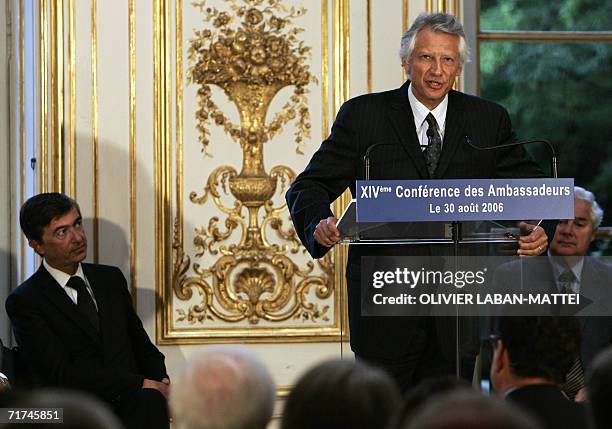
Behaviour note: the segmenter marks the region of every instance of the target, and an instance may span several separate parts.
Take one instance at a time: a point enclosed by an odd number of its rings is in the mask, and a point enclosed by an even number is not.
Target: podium
[[[573,218],[573,179],[509,179],[511,193],[523,186],[538,187],[558,186],[572,189],[570,195],[557,195],[547,199],[533,198],[527,203],[510,195],[506,197],[474,195],[470,198],[465,198],[468,189],[485,189],[489,186],[500,186],[499,180],[433,181],[359,181],[356,186],[358,197],[348,205],[337,224],[341,234],[341,244],[349,247],[348,288],[357,287],[355,279],[360,278],[359,304],[354,290],[349,298],[350,314],[355,318],[355,305],[361,305],[359,318],[363,319],[383,317],[387,326],[393,326],[396,317],[398,329],[388,329],[388,335],[395,335],[410,324],[424,323],[427,332],[435,332],[436,352],[452,366],[457,377],[471,379],[482,340],[488,337],[489,328],[482,318],[465,316],[460,305],[426,305],[422,306],[396,305],[397,300],[410,300],[410,293],[391,293],[387,300],[394,305],[377,305],[379,290],[392,290],[397,287],[402,273],[416,274],[473,272],[471,265],[486,266],[490,255],[511,259],[515,258],[520,234],[516,220],[536,219],[533,224],[539,224],[542,219]],[[459,189],[458,193],[449,193],[440,198],[421,197],[410,199],[407,204],[402,195],[418,195],[396,192],[398,188],[413,190],[423,186],[441,189]],[[359,199],[360,189],[390,189],[377,199],[363,191],[365,198]],[[481,203],[483,207],[506,208],[498,213],[479,213]],[[384,330],[372,331],[365,328],[361,336],[373,333],[385,335]],[[450,211],[451,209],[474,207],[471,213]],[[360,216],[359,209],[365,205],[366,216]],[[410,290],[405,279],[402,292]],[[395,282],[386,282],[386,277],[393,278],[395,273]],[[406,308],[417,308],[406,312]],[[385,346],[390,342],[381,342]]]

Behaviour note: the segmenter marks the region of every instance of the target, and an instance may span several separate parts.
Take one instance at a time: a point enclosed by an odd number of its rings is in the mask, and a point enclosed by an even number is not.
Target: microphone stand
[[[364,180],[370,180],[370,163],[371,165],[370,158],[371,152],[376,148],[382,146],[398,146],[394,143],[380,142],[381,143],[376,143],[369,146],[366,150],[363,158],[364,174]]]
[[[551,153],[551,174],[553,178],[558,178],[558,174],[557,157],[556,151],[552,143],[547,140],[540,139],[536,140],[532,140],[520,141],[498,145],[487,147],[482,147],[474,145],[468,135],[465,135],[464,138],[467,144],[471,147],[477,150],[482,151],[494,150],[499,149],[520,146],[537,143],[543,143],[547,145]]]

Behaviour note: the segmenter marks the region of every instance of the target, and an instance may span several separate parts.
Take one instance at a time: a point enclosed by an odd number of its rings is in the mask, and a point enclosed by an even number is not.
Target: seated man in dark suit
[[[562,387],[568,398],[580,401],[585,399],[583,370],[588,367],[597,353],[612,343],[612,310],[610,306],[612,299],[612,267],[595,257],[587,256],[590,245],[603,218],[603,212],[592,193],[576,185],[574,189],[575,203],[575,217],[558,222],[547,256],[524,259],[499,266],[494,282],[497,287],[505,291],[513,290],[517,287],[539,292],[580,294],[585,302],[593,301],[582,311],[577,314],[580,325],[581,347]],[[551,306],[548,314],[574,315],[576,311],[559,306]],[[543,314],[543,309],[538,309],[538,314]]]
[[[594,301],[587,313],[599,317],[581,317],[580,322],[582,342],[579,357],[573,367],[563,388],[570,398],[579,401],[586,400],[585,396],[583,370],[590,365],[596,354],[612,343],[612,321],[610,317],[602,317],[612,315],[610,308],[612,295],[609,291],[612,284],[612,267],[603,263],[596,258],[587,256],[590,245],[603,218],[603,212],[591,192],[578,186],[574,188],[575,198],[575,219],[560,221],[550,246],[549,253],[553,274],[559,290],[570,289],[569,292],[578,293]]]
[[[580,342],[579,328],[577,319],[551,316],[531,317],[500,317],[498,321],[497,334],[492,338],[495,342],[493,359],[490,372],[493,386],[496,392],[531,414],[544,429],[578,429],[588,427],[588,419],[586,411],[581,404],[570,401],[559,388],[559,384],[563,382],[578,352]]]
[[[10,294],[6,302],[6,307],[18,345],[37,384],[42,386],[70,388],[89,392],[109,402],[127,427],[168,428],[168,421],[166,397],[169,391],[169,382],[164,362],[164,357],[150,340],[133,308],[125,277],[117,267],[82,263],[87,254],[87,241],[78,204],[67,196],[57,193],[45,193],[29,198],[20,210],[20,224],[30,246],[44,259],[38,271]]]

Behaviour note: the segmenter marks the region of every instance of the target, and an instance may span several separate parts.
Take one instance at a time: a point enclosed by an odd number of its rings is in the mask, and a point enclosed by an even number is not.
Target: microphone
[[[553,178],[558,178],[557,160],[557,156],[556,151],[553,145],[547,140],[530,140],[520,141],[508,143],[486,147],[482,147],[474,145],[468,135],[465,135],[464,138],[465,142],[471,147],[479,151],[484,151],[500,149],[537,143],[543,143],[547,145],[551,153],[551,170]]]
[[[397,146],[395,143],[381,142],[380,143],[376,143],[369,146],[366,150],[363,158],[364,174],[364,180],[370,180],[370,155],[373,150],[378,147],[383,146]]]

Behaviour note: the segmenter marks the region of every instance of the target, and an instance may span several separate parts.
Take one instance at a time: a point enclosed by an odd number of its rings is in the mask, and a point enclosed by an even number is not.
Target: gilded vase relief
[[[297,37],[303,30],[292,23],[306,12],[303,8],[286,7],[276,0],[225,0],[229,9],[224,11],[207,5],[205,1],[193,3],[202,13],[205,25],[189,40],[187,80],[190,84],[197,85],[198,107],[196,117],[202,156],[209,160],[209,128],[217,125],[240,146],[243,154],[241,172],[229,165],[219,166],[209,175],[201,193],[191,192],[188,199],[195,205],[213,204],[222,212],[224,219],[215,216],[209,219],[207,225],[196,228],[193,243],[197,252],[193,255],[186,255],[178,234],[179,220],[175,222],[173,249],[174,266],[173,279],[174,294],[181,300],[191,300],[195,291],[199,294],[198,303],[177,311],[177,321],[200,324],[216,320],[256,324],[263,320],[275,322],[290,320],[306,323],[329,321],[330,306],[326,304],[333,293],[334,269],[331,255],[317,262],[318,268],[311,260],[300,267],[290,256],[305,253],[290,222],[285,204],[274,204],[295,178],[294,170],[279,164],[266,172],[262,147],[290,123],[294,124],[296,151],[300,153],[305,140],[310,137],[310,119],[307,101],[308,85],[315,82],[307,63],[311,50]],[[234,124],[212,99],[211,85],[217,85],[238,108],[241,123]],[[281,88],[294,87],[287,103],[265,123],[270,103]],[[191,259],[197,260],[207,254],[215,258],[211,266],[205,267]],[[234,205],[226,206],[228,196]]]

